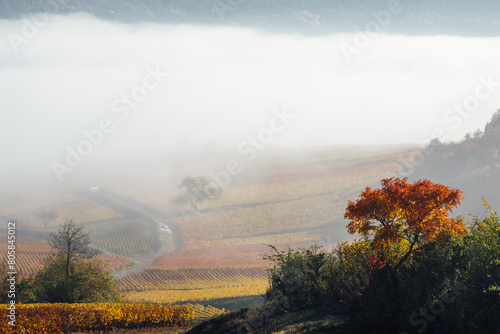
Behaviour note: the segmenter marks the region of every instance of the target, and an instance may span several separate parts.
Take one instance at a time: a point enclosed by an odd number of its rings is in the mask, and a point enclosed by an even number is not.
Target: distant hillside
[[[462,142],[454,144],[443,144],[435,142],[433,146],[428,148],[434,150],[421,166],[417,167],[415,171],[411,176],[412,179],[429,178],[433,181],[461,189],[464,193],[465,201],[460,210],[461,213],[471,213],[475,214],[483,212],[481,199],[485,198],[495,210],[500,211],[500,194],[499,190],[500,178],[500,109],[494,115],[483,131],[479,130],[472,134],[467,134]]]
[[[87,12],[104,19],[131,22],[147,21],[172,23],[227,24],[257,27],[272,30],[310,34],[320,34],[351,31],[364,31],[367,24],[377,20],[383,24],[382,31],[393,33],[426,34],[446,34],[468,36],[485,36],[498,35],[500,24],[500,7],[495,0],[474,1],[470,0],[445,0],[441,1],[425,0],[421,1],[405,0],[398,1],[378,0],[367,1],[363,0],[237,0],[151,0],[147,1],[125,0],[110,0],[106,1],[92,0],[28,0],[24,1],[12,0],[0,0],[0,18],[18,18],[24,15],[43,11],[62,14],[81,12]],[[392,3],[399,3],[398,10],[388,17],[380,11],[387,12]]]

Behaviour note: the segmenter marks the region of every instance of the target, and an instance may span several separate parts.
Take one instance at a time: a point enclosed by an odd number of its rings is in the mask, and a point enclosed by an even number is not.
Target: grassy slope
[[[265,305],[260,307],[250,309],[246,308],[216,317],[198,324],[185,333],[191,334],[221,334],[252,333],[256,334],[281,333],[299,333],[303,334],[310,333],[348,333],[344,327],[347,320],[344,316],[336,314],[335,310],[325,309],[309,310],[292,312],[276,311],[269,305]]]

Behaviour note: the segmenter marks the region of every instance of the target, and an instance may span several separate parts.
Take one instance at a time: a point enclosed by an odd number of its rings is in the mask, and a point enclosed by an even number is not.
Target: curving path
[[[130,218],[146,218],[150,224],[157,226],[160,221],[172,228],[171,216],[164,215],[157,211],[149,208],[141,204],[125,198],[111,192],[103,191],[94,192],[82,190],[77,193],[78,196],[85,197],[101,205],[120,213],[125,217]],[[156,253],[137,256],[129,256],[107,250],[92,244],[91,246],[101,252],[125,256],[132,260],[139,262],[139,266],[127,269],[113,275],[117,280],[122,278],[131,273],[142,271],[149,266],[160,257],[170,252],[174,252],[174,244],[172,234],[166,231],[158,230],[164,241],[159,249]]]

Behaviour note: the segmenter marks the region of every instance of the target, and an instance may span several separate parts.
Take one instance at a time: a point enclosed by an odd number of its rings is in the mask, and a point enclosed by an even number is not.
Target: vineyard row
[[[69,331],[108,331],[112,328],[123,329],[151,328],[184,325],[194,318],[194,310],[187,306],[173,306],[153,304],[106,303],[96,303],[92,304],[15,304],[15,317],[12,317],[12,310],[8,310],[8,305],[1,305],[0,316],[3,320],[0,324],[0,333],[48,334],[65,333]]]
[[[247,283],[251,284],[252,281],[267,278],[267,273],[265,268],[247,268],[243,269],[233,268],[228,268],[224,269],[199,269],[169,270],[147,269],[141,272],[129,274],[124,278],[118,281],[117,285],[120,291],[135,291],[158,290],[183,289],[210,288],[237,286]]]

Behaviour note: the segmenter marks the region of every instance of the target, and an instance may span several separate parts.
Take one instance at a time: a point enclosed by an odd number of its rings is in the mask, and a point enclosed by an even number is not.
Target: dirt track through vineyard
[[[160,221],[171,227],[172,225],[171,218],[145,206],[110,192],[100,190],[99,192],[81,191],[77,195],[86,197],[99,204],[120,213],[126,218],[146,218],[150,224],[157,226]],[[128,257],[130,259],[138,262],[139,266],[127,269],[113,275],[116,280],[120,279],[131,273],[142,271],[149,266],[156,260],[165,254],[174,251],[174,244],[172,234],[166,231],[158,230],[164,242],[156,253],[136,256],[129,256],[112,252],[92,244],[92,247],[105,253],[116,254]]]

